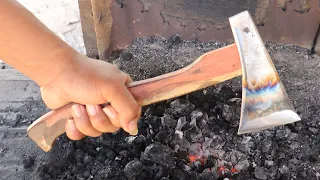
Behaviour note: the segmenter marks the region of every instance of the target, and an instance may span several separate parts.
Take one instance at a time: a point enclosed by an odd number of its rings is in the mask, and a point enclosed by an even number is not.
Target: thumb
[[[60,97],[59,94],[55,93],[52,92],[51,88],[41,87],[40,89],[42,97],[42,98],[44,102],[47,106],[48,108],[52,109],[56,109],[61,107],[69,103],[68,101]]]

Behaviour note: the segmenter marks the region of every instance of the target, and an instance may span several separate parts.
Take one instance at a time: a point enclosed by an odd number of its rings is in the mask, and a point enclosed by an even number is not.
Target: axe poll
[[[233,78],[242,75],[242,100],[240,122],[238,134],[247,133],[295,122],[301,120],[295,112],[277,72],[252,19],[249,12],[245,11],[229,18],[230,25],[235,39],[235,43],[225,47],[206,53],[201,56],[188,66],[176,71],[156,77],[131,83],[127,85],[128,89],[140,105],[144,106],[184,95]],[[47,152],[51,149],[57,137],[65,133],[65,125],[67,120],[72,118],[71,111],[72,103],[63,107],[49,112],[38,119],[28,127],[27,132],[30,138],[43,150]]]

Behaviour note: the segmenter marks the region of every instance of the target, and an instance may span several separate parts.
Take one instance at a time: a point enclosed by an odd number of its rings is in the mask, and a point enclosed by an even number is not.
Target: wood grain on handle
[[[140,105],[143,106],[177,97],[233,78],[241,75],[242,74],[240,59],[236,45],[233,44],[226,47],[206,53],[200,57],[192,64],[184,68],[174,72],[162,75],[157,77],[131,83],[127,87]],[[71,111],[71,107],[74,103],[71,103],[61,108],[52,111],[37,119],[28,129],[28,136],[42,149],[47,152],[51,149],[56,138],[64,133],[65,133],[65,124],[68,119],[72,118]]]

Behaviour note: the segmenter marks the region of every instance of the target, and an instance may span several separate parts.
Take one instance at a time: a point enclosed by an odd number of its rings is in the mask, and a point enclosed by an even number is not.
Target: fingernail
[[[110,106],[106,106],[108,107],[103,108],[103,110],[108,117],[109,118],[114,119],[116,117],[116,113],[114,109]]]
[[[128,126],[129,134],[135,136],[139,133],[138,132],[137,122],[133,121],[132,121],[130,122],[129,122]]]
[[[74,120],[68,120],[68,125],[71,131],[76,131],[77,129],[75,125]]]
[[[94,105],[86,105],[87,111],[88,112],[90,116],[95,116],[97,111],[96,110],[96,106]]]
[[[80,106],[77,104],[76,104],[72,106],[73,111],[76,117],[79,117],[77,118],[81,117],[82,112],[81,111]]]

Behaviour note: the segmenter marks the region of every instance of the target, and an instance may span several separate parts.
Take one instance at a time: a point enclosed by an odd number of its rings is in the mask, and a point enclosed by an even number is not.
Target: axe
[[[127,85],[128,89],[140,105],[144,106],[183,95],[233,78],[242,75],[242,100],[240,122],[238,134],[248,133],[294,122],[302,120],[295,112],[277,72],[252,19],[249,12],[245,11],[229,18],[230,25],[235,39],[235,44],[230,45],[204,54],[188,66],[176,71],[156,77],[131,83]],[[65,133],[65,125],[67,120],[72,118],[71,111],[72,103],[58,109],[49,112],[38,119],[32,124],[28,128],[27,132],[30,138],[43,150],[47,152],[51,149],[57,137]]]

